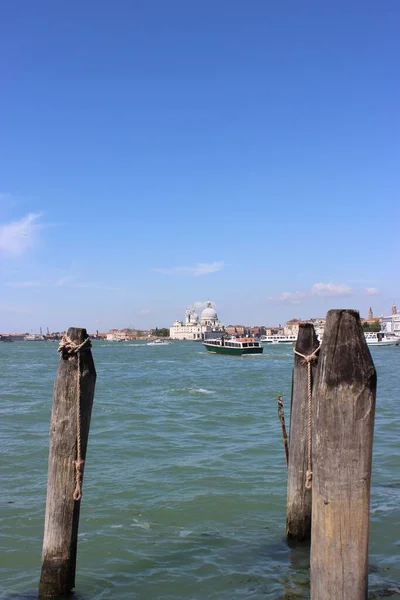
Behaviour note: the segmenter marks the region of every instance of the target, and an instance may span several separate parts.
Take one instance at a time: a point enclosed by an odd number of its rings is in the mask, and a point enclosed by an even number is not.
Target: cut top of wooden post
[[[319,359],[318,377],[319,381],[323,381],[328,388],[335,388],[340,385],[347,384],[354,386],[362,386],[372,378],[376,387],[376,374],[374,364],[362,328],[358,311],[346,309],[335,309],[328,312],[326,322],[322,346]]]
[[[295,351],[306,356],[311,354],[318,348],[319,344],[318,338],[317,338],[313,324],[308,322],[299,324],[299,330],[297,339],[295,347]],[[302,358],[295,354],[295,357],[300,360]]]
[[[89,337],[86,329],[84,328],[76,328],[72,327],[68,329],[67,334],[70,339],[77,344],[79,344],[86,340]]]
[[[76,328],[69,328],[66,334],[64,334],[59,346],[59,351],[64,359],[66,359],[79,353],[85,351],[90,350],[91,347],[91,343],[88,335],[86,329]]]

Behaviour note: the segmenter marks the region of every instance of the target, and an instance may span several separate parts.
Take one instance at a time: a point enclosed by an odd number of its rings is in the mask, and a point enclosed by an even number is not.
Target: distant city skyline
[[[23,327],[17,324],[25,321],[17,318],[15,328],[6,324],[12,321],[4,321],[8,328],[4,326],[0,328],[0,333],[26,333],[32,331],[38,334],[41,329],[45,334],[48,329],[50,333],[63,331],[72,326],[80,326],[85,327],[88,331],[93,332],[97,331],[106,332],[113,329],[120,330],[124,329],[141,330],[147,330],[164,327],[170,328],[175,320],[184,320],[184,313],[187,308],[194,308],[197,312],[207,304],[199,301],[187,306],[183,313],[178,316],[167,323],[156,323],[152,322],[152,313],[146,315],[149,324],[146,326],[140,326],[133,323],[128,323],[120,324],[121,319],[117,316],[111,321],[111,325],[103,327],[96,325],[91,327],[88,323],[92,322],[89,318],[87,324],[80,322],[67,324],[57,327],[51,327],[46,324],[34,325],[31,321],[29,327]],[[220,320],[223,325],[264,326],[269,327],[282,326],[288,321],[292,319],[298,319],[301,321],[306,321],[314,319],[325,318],[327,311],[323,314],[308,314],[305,316],[292,311],[287,318],[281,319],[277,321],[266,320],[254,321],[248,318],[240,319],[233,319],[226,321]],[[379,313],[370,306],[365,312],[360,311],[360,317],[366,319],[369,315],[369,309],[372,308],[374,318],[378,318],[384,316],[390,316],[392,306],[387,311]],[[333,308],[358,308],[338,302],[334,305],[330,306],[327,310]],[[29,315],[34,314],[27,311],[24,316],[29,320]],[[22,314],[16,311],[15,316]],[[214,301],[213,306],[218,307]]]
[[[390,0],[382,4],[362,2],[304,5],[292,0],[283,5],[254,0],[251,6],[235,1],[192,3],[180,0],[117,4],[100,0],[94,9],[88,4],[63,6],[41,0],[20,7],[11,1],[3,6],[0,69],[4,91],[0,99],[0,331],[61,330],[72,325],[95,329],[169,327],[191,305],[213,299],[223,324],[276,325],[294,317],[323,317],[330,308],[356,308],[365,317],[371,305],[376,315],[389,314],[393,302],[400,306],[399,259],[399,94],[396,76],[400,51],[398,28],[400,3]]]

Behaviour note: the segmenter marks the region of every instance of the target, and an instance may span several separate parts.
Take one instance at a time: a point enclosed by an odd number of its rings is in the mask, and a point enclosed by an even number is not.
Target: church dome
[[[206,307],[203,311],[201,315],[201,319],[204,320],[216,320],[218,319],[216,311],[212,308],[212,304],[209,300],[206,305]]]

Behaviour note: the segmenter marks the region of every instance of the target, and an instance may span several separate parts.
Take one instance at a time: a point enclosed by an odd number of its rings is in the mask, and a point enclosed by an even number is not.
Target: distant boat
[[[260,343],[252,338],[237,338],[233,337],[228,339],[222,338],[208,339],[202,342],[208,352],[217,354],[236,355],[259,354],[263,353],[263,348]]]
[[[292,344],[296,343],[297,337],[297,335],[281,335],[277,334],[275,335],[264,335],[260,337],[260,341],[261,343],[270,344],[287,344],[291,343]]]
[[[43,335],[33,333],[32,331],[31,333],[23,337],[25,338],[22,338],[26,341],[42,341],[45,339]]]
[[[170,344],[170,342],[166,340],[158,339],[154,340],[154,341],[147,343],[147,346],[165,346]]]
[[[125,339],[115,335],[116,334],[110,334],[106,337],[106,341],[115,342],[119,342],[126,341]]]
[[[365,332],[365,338],[367,342],[368,346],[395,346],[400,345],[400,337],[388,334],[384,332]]]

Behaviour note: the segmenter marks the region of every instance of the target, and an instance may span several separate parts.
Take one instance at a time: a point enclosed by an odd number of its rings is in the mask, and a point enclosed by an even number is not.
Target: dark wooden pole
[[[294,354],[294,364],[292,388],[292,396],[290,420],[289,453],[287,495],[287,508],[286,531],[289,538],[297,540],[306,540],[311,538],[311,490],[306,488],[306,480],[308,457],[308,422],[309,418],[308,401],[308,367],[301,356]],[[304,356],[312,355],[318,347],[319,343],[312,323],[300,323],[295,350]],[[314,379],[317,363],[317,359],[311,363],[311,374]]]
[[[75,500],[73,496],[76,491],[77,474],[76,467],[79,452],[78,441],[78,423],[80,435],[81,459],[85,461],[96,378],[96,372],[89,343],[76,353],[76,347],[89,338],[85,329],[70,328],[66,336],[73,343],[62,350],[54,386],[50,433],[50,443],[46,511],[41,574],[39,589],[39,598],[50,598],[69,593],[75,587],[75,576],[80,504],[80,499]],[[78,416],[78,407],[80,407],[80,420]],[[83,476],[83,462],[81,468]]]
[[[358,312],[353,310],[332,310],[328,312],[314,388],[313,401],[314,406],[313,425],[313,460],[311,568],[311,600],[366,600],[368,591],[368,554],[370,486],[376,391],[376,371],[362,329]]]

